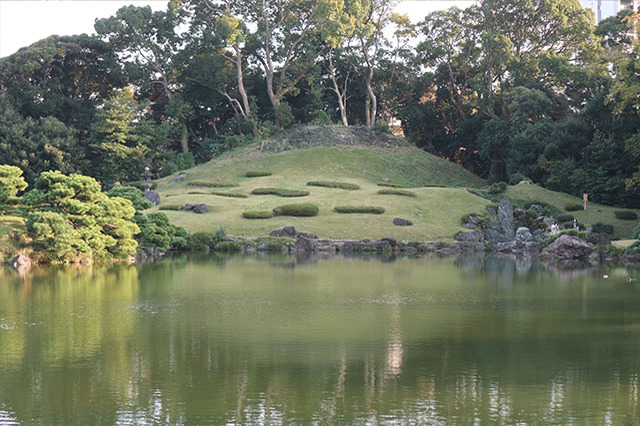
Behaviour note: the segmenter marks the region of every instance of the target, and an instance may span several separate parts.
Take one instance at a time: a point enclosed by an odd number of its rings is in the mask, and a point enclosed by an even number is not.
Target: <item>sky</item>
[[[46,0],[36,1],[14,0],[0,0],[0,57],[11,55],[19,49],[51,35],[71,35],[85,33],[90,34],[94,33],[93,26],[96,18],[105,18],[113,15],[120,7],[131,4],[142,6],[150,5],[153,10],[165,10],[168,0],[131,0],[127,1],[95,0]],[[417,22],[433,10],[445,9],[454,5],[465,7],[473,4],[475,0],[413,0],[400,2],[397,8],[398,12],[407,14],[413,22]]]

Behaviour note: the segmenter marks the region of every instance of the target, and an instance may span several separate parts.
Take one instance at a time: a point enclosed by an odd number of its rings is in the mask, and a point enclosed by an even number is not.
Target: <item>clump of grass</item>
[[[410,191],[398,189],[383,189],[378,191],[378,194],[383,195],[394,195],[403,196],[416,197],[416,194]]]
[[[583,205],[578,203],[568,203],[564,205],[565,212],[566,211],[576,211],[583,210]]]
[[[295,242],[292,238],[286,237],[274,237],[268,236],[256,239],[256,242],[259,246],[262,245],[266,246],[265,250],[269,252],[280,252],[284,251],[290,247],[295,246]]]
[[[179,211],[183,209],[183,205],[160,205],[159,208],[159,210],[164,210]]]
[[[280,188],[257,188],[252,191],[252,195],[274,195],[282,197],[301,197],[310,195],[309,191],[292,190]]]
[[[222,192],[216,191],[214,191],[210,193],[213,195],[225,197],[240,198],[248,198],[248,195],[241,193]]]
[[[624,220],[636,220],[638,217],[637,213],[633,211],[629,210],[618,210],[614,211],[614,214],[617,219]]]
[[[391,183],[387,182],[379,182],[381,183],[377,183],[377,185],[383,187],[400,188],[404,188],[404,186],[400,184]]]
[[[242,251],[244,247],[242,243],[238,241],[221,241],[214,246],[214,250],[220,252],[227,252],[229,253],[234,252],[238,252]]]
[[[293,216],[306,217],[315,216],[319,213],[319,209],[317,205],[306,203],[300,204],[292,204],[284,205],[274,208],[273,211],[274,214],[280,216]]]
[[[255,170],[253,171],[247,171],[245,175],[247,177],[258,177],[271,176],[272,174],[272,172],[263,170]]]
[[[270,211],[246,211],[242,213],[242,217],[248,219],[267,219],[272,217],[274,212]]]
[[[234,187],[238,186],[237,184],[228,182],[220,182],[198,181],[192,181],[187,183],[187,185],[192,186],[208,187],[215,188]]]
[[[382,207],[376,206],[337,206],[334,208],[334,212],[339,213],[343,213],[347,214],[352,213],[379,214],[383,214],[386,210]]]
[[[190,195],[208,195],[207,193],[200,191],[190,191],[186,193]],[[178,194],[170,194],[172,195],[167,195],[167,197],[171,196],[180,195]]]
[[[359,185],[345,182],[327,181],[311,181],[306,183],[309,186],[313,186],[331,188],[336,188],[350,190],[357,190],[361,189]]]

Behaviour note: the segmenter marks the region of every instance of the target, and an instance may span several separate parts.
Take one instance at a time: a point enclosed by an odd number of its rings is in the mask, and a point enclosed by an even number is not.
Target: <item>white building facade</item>
[[[580,0],[580,2],[584,8],[590,8],[594,13],[596,24],[609,17],[614,16],[619,12],[625,9],[630,9],[634,11],[638,11],[640,7],[640,0]]]

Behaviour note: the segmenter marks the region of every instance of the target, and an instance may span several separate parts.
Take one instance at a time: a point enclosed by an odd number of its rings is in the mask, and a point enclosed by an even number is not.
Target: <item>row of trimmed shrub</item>
[[[267,219],[273,217],[273,215],[282,216],[292,216],[305,217],[316,216],[319,212],[319,207],[313,204],[304,203],[302,204],[290,204],[276,207],[271,211],[246,211],[242,213],[242,217],[248,219]],[[374,206],[338,206],[333,209],[337,213],[347,213],[383,214],[386,210],[382,207]]]
[[[307,196],[311,193],[308,191],[293,190],[280,188],[257,188],[250,192],[254,195],[274,195],[282,197],[300,197]]]
[[[222,192],[218,191],[214,191],[210,193],[213,195],[225,197],[240,198],[248,198],[248,195],[241,193]]]
[[[389,189],[383,189],[378,191],[377,193],[381,195],[394,195],[403,196],[416,197],[416,194],[410,191],[398,189],[391,188]]]
[[[382,214],[386,211],[383,207],[375,206],[337,206],[334,208],[334,212],[347,214],[354,213],[377,214]]]
[[[271,176],[272,174],[271,172],[264,170],[254,170],[252,171],[247,171],[245,175],[247,177],[258,177]]]
[[[311,186],[331,188],[336,188],[350,190],[359,190],[360,186],[356,184],[344,182],[328,181],[311,181],[307,182],[307,186]]]
[[[209,187],[214,188],[234,187],[238,186],[238,184],[227,182],[220,182],[200,181],[192,181],[187,183],[188,187],[189,186]]]

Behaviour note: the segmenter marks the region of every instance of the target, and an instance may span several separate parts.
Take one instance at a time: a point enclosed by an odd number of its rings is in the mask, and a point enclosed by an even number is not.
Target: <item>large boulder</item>
[[[515,237],[517,242],[525,243],[533,240],[533,236],[528,227],[519,227],[516,231],[516,235]]]
[[[547,249],[548,253],[558,260],[566,260],[583,259],[588,258],[590,254],[594,251],[595,247],[594,245],[577,237],[566,234],[563,234],[552,243],[551,243]]]
[[[149,190],[144,193],[144,197],[149,201],[155,206],[159,205],[160,203],[160,195],[157,191],[153,190]]]
[[[32,263],[30,258],[22,254],[17,254],[10,262],[10,264],[14,269],[22,272],[27,271],[31,268]]]
[[[276,237],[287,237],[292,238],[303,237],[311,239],[318,239],[318,236],[316,234],[297,231],[294,226],[288,225],[290,226],[285,226],[281,229],[274,230],[269,233],[269,236]]]
[[[185,173],[181,173],[174,177],[169,180],[168,184],[174,184],[182,181],[187,178],[187,174]]]
[[[454,239],[458,241],[465,242],[470,242],[474,243],[482,241],[482,235],[479,233],[475,231],[466,231],[462,232],[462,231],[454,235]]]
[[[508,240],[508,239],[504,234],[500,223],[494,220],[487,222],[485,229],[485,239],[490,243],[504,242]]]
[[[590,233],[588,237],[587,241],[599,247],[604,247],[610,244],[611,242],[609,235],[605,233]]]
[[[544,215],[544,210],[542,206],[538,204],[532,204],[529,208],[529,210],[535,211],[537,213],[538,217],[540,217]]]
[[[188,211],[192,211],[195,213],[200,214],[204,214],[210,212],[210,207],[206,204],[201,203],[197,204],[185,204],[183,208],[183,210]]]
[[[513,216],[514,211],[512,206],[507,197],[504,197],[500,202],[498,206],[498,222],[500,223],[504,236],[510,241],[515,239],[514,225]]]
[[[314,240],[303,236],[299,236],[296,241],[296,252],[299,253],[304,253],[313,252],[314,250]]]
[[[412,226],[413,224],[411,220],[400,218],[394,218],[393,220],[393,224],[396,226]]]

